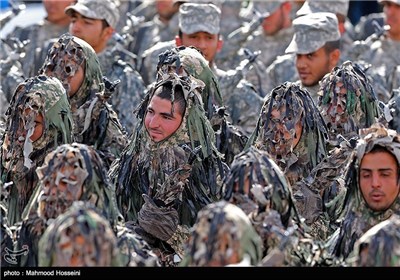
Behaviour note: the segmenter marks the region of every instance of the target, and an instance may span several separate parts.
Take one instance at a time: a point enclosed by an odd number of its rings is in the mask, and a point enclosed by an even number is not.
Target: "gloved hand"
[[[148,233],[161,240],[166,241],[171,238],[171,237],[177,229],[179,220],[178,212],[174,208],[168,207],[158,207],[152,199],[148,195],[142,194],[143,198],[145,202],[139,212],[138,218],[138,222],[141,228]]]

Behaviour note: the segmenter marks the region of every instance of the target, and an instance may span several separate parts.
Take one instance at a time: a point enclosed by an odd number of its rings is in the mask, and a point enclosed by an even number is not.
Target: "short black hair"
[[[331,41],[326,42],[324,46],[324,48],[327,54],[329,54],[335,50],[338,49],[340,49],[340,38],[339,40]]]
[[[178,113],[180,113],[183,117],[185,112],[186,106],[186,102],[183,91],[182,86],[178,85],[175,85],[174,89],[174,93],[173,93],[172,82],[168,82],[163,84],[160,87],[155,90],[154,96],[156,96],[162,99],[166,99],[171,101],[175,104],[177,104]],[[175,94],[174,95],[172,100],[172,94]]]

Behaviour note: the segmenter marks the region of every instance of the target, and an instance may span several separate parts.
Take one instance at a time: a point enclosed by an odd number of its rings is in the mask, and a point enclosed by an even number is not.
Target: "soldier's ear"
[[[180,38],[177,34],[175,37],[175,43],[177,47],[184,45],[182,43],[182,41],[181,36]]]
[[[220,38],[222,37],[219,37],[217,45],[217,52],[221,51],[222,48],[224,43],[222,39]]]

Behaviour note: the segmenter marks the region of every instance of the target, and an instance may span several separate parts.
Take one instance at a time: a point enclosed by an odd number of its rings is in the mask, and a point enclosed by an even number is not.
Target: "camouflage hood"
[[[371,126],[371,128],[360,130],[361,139],[358,140],[356,151],[353,152],[352,158],[345,175],[346,184],[348,187],[344,204],[344,211],[345,215],[339,236],[334,249],[337,256],[342,256],[347,257],[352,250],[356,240],[370,228],[380,222],[389,218],[393,213],[400,214],[400,196],[397,197],[388,209],[380,211],[376,211],[368,207],[359,187],[359,170],[362,159],[366,153],[370,152],[374,147],[379,146],[386,148],[396,159],[400,167],[400,138],[394,130],[387,129],[382,125],[378,123]]]
[[[208,205],[199,212],[196,222],[192,229],[192,233],[186,251],[186,256],[180,265],[185,266],[219,266],[234,265],[238,263],[244,266],[257,266],[261,259],[261,240],[251,224],[249,219],[241,209],[236,206],[225,201],[220,201]],[[237,262],[232,263],[232,259]]]
[[[67,210],[72,204],[76,200],[88,201],[98,208],[106,218],[110,221],[112,225],[116,225],[118,220],[119,214],[117,207],[114,187],[110,181],[101,158],[93,148],[84,144],[73,143],[59,146],[56,150],[47,155],[43,166],[37,169],[37,173],[40,181],[40,191],[38,197],[37,203],[39,203],[39,215],[46,220],[54,219]]]
[[[209,66],[207,61],[198,50],[193,47],[188,47],[180,46],[166,51],[159,55],[159,60],[157,68],[157,80],[165,80],[164,76],[170,73],[176,73],[180,76],[185,76],[189,75],[204,82],[205,87],[201,94],[207,116],[210,119],[214,111],[213,105],[222,106],[222,96],[217,77],[214,74]]]
[[[39,73],[44,73],[50,76],[54,76],[58,78],[62,81],[63,85],[69,95],[70,88],[68,81],[70,77],[74,76],[79,66],[83,67],[85,72],[84,79],[77,93],[70,98],[72,108],[78,108],[97,93],[103,93],[104,91],[103,75],[101,69],[96,53],[90,45],[84,41],[67,33],[61,36],[52,46],[48,53],[45,61]]]
[[[225,180],[223,189],[224,199],[230,201],[241,208],[239,197],[244,195],[253,201],[258,209],[258,213],[263,212],[269,209],[274,209],[279,213],[282,224],[287,227],[294,213],[295,207],[290,187],[283,173],[266,151],[261,151],[254,147],[251,147],[247,150],[237,155],[231,165],[231,168]]]
[[[161,194],[165,191],[160,186],[168,187],[169,183],[174,184],[174,180],[180,181],[187,185],[187,179],[189,175],[196,181],[201,179],[197,176],[205,176],[202,174],[192,175],[200,171],[192,171],[192,165],[207,163],[208,172],[214,169],[215,160],[220,163],[220,156],[215,146],[215,135],[209,121],[206,117],[202,104],[201,91],[204,86],[202,82],[192,77],[180,77],[173,73],[168,76],[164,76],[164,80],[159,81],[148,93],[139,108],[138,115],[139,123],[130,143],[124,151],[120,159],[115,161],[111,168],[110,173],[117,187],[117,194],[131,198],[133,189],[140,189],[141,193],[151,194],[164,201],[167,199]],[[156,90],[167,83],[172,84],[173,97],[176,86],[182,88],[186,102],[186,109],[179,128],[169,137],[157,143],[152,140],[147,131],[144,122],[148,105]],[[193,196],[200,199],[210,195],[205,189],[198,188],[197,184],[203,184],[209,180],[213,180],[211,194],[214,195],[218,192],[216,188],[222,184],[221,182],[214,182],[213,176],[200,182],[191,181]],[[172,198],[169,202],[174,201]]]
[[[325,157],[326,153],[327,128],[323,119],[308,92],[302,89],[294,83],[287,82],[275,88],[268,94],[262,107],[260,115],[255,129],[248,141],[246,147],[247,148],[253,145],[259,149],[267,151],[284,172],[295,164],[305,170],[305,175]],[[293,148],[293,142],[296,135],[296,124],[301,123],[302,129],[300,139],[296,146]],[[282,124],[284,132],[291,134],[288,140],[282,136],[282,131],[277,131],[277,124]],[[277,119],[271,115],[273,110],[278,110],[281,118]],[[278,155],[278,146],[280,150]]]
[[[335,140],[339,133],[347,139],[357,135],[357,131],[361,128],[366,128],[371,126],[379,116],[378,103],[373,87],[362,69],[356,64],[354,64],[350,61],[346,61],[339,67],[335,67],[330,74],[326,75],[320,83],[320,89],[318,93],[319,97],[319,108],[328,128],[329,132],[330,140]]]
[[[59,145],[72,142],[71,136],[73,127],[73,123],[70,108],[65,91],[58,79],[41,75],[28,79],[24,82],[18,85],[7,113],[7,117],[6,130],[2,148],[2,154],[1,158],[2,164],[1,168],[2,170],[1,175],[3,182],[14,181],[14,187],[18,189],[18,195],[14,191],[15,197],[13,198],[17,200],[21,211],[26,204],[33,190],[36,179],[34,172],[35,168],[43,163],[46,154]],[[34,132],[35,128],[35,119],[39,114],[43,116],[43,131],[41,137],[33,142],[30,138]],[[16,209],[10,210],[9,214]]]
[[[98,211],[90,204],[85,204],[82,202],[75,202],[69,210],[57,218],[46,230],[39,242],[39,266],[47,267],[52,266],[64,267],[71,266],[120,266],[121,262],[116,237],[110,226],[109,221],[98,213]]]

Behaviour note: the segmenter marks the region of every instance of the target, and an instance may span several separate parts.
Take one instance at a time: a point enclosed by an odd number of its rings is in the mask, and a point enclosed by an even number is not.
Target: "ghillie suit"
[[[395,157],[398,165],[400,164],[400,139],[398,134],[393,130],[387,129],[378,123],[367,129],[360,129],[360,135],[361,137],[357,144],[356,150],[353,153],[346,172],[345,181],[347,191],[343,206],[343,220],[340,227],[328,241],[328,245],[333,255],[342,260],[348,258],[353,251],[354,244],[366,231],[375,225],[387,219],[393,214],[400,214],[400,198],[398,194],[393,202],[387,209],[379,211],[371,209],[367,204],[361,192],[359,180],[360,168],[361,162],[365,154],[369,153],[373,148],[380,147],[384,148]]]
[[[193,225],[198,211],[206,205],[221,198],[222,182],[227,166],[222,163],[221,156],[216,149],[214,132],[205,114],[200,94],[204,86],[202,82],[191,77],[179,77],[175,74],[169,74],[153,86],[139,108],[138,117],[140,121],[131,141],[119,159],[114,162],[110,170],[110,176],[115,184],[118,204],[127,221],[138,222],[141,232],[149,238],[147,240],[152,247],[160,247],[162,252],[167,251],[169,255],[175,251],[181,255],[183,241],[188,237],[189,227]],[[173,105],[176,89],[183,91],[186,107],[180,126],[170,137],[158,142],[153,141],[146,129],[144,122],[148,106],[158,88],[169,86],[172,92],[170,101]],[[165,259],[161,262],[170,262]]]
[[[107,101],[109,97],[106,93],[102,73],[99,62],[93,48],[84,41],[69,34],[64,34],[52,46],[40,71],[48,75],[57,77],[61,81],[69,96],[75,125],[74,132],[74,140],[79,143],[91,145],[99,152],[106,165],[109,166],[114,159],[118,157],[127,143],[127,137],[122,128],[117,115]],[[72,95],[69,82],[71,78],[75,76],[79,66],[83,67],[85,72],[82,84],[76,93]]]
[[[218,79],[215,75],[200,51],[193,47],[180,46],[166,51],[159,56],[157,80],[162,80],[164,76],[170,73],[175,73],[180,76],[191,76],[204,82],[205,87],[201,93],[202,102],[207,117],[210,121],[216,136],[216,146],[219,152],[224,155],[224,161],[229,165],[232,161],[235,155],[242,151],[248,138],[227,121],[226,109],[223,105],[222,97]]]
[[[375,266],[376,267],[400,267],[400,217],[397,215],[393,215],[388,219],[379,223],[367,231],[356,243],[354,247],[355,253],[354,261],[349,263],[354,266],[369,267]]]
[[[180,266],[257,266],[261,259],[261,240],[257,233],[251,224],[250,220],[240,208],[226,201],[220,201],[208,205],[201,210],[198,214],[197,220],[192,229],[192,233],[185,251],[185,257]]]
[[[28,79],[17,87],[14,94],[7,112],[7,119],[5,135],[4,134],[1,158],[1,179],[3,183],[12,182],[9,190],[2,191],[8,211],[8,222],[11,225],[21,220],[21,214],[28,202],[36,186],[38,179],[35,171],[37,167],[41,166],[48,152],[62,144],[72,142],[72,132],[73,126],[72,115],[65,90],[59,80],[42,75]],[[30,138],[35,131],[36,117],[43,116],[43,131],[39,139],[33,142]]]
[[[223,189],[224,199],[229,201],[239,207],[249,216],[252,223],[256,230],[263,240],[263,256],[283,242],[281,232],[290,231],[289,228],[298,228],[301,223],[292,195],[290,187],[283,173],[266,151],[262,151],[252,146],[249,149],[236,156],[226,177]],[[284,244],[281,249],[283,249],[288,244]]]
[[[81,266],[92,267],[97,266],[101,267],[112,266],[121,266],[121,260],[116,237],[109,223],[106,218],[102,216],[92,204],[79,201],[74,203],[68,211],[61,215],[47,228],[39,242],[39,266],[49,267],[53,266],[60,267],[70,267]]]
[[[256,128],[246,144],[246,149],[252,145],[259,149],[267,151],[284,173],[291,185],[308,175],[311,170],[325,157],[327,153],[326,149],[327,129],[323,119],[308,92],[302,89],[296,84],[287,82],[273,89],[267,96],[260,113]],[[296,127],[301,126],[301,135],[296,135]],[[298,143],[294,147],[294,140],[299,139]],[[278,111],[280,117],[275,117]]]
[[[123,220],[121,215],[118,210],[115,195],[115,190],[108,177],[103,162],[100,157],[93,148],[84,144],[73,143],[59,146],[57,149],[46,156],[44,164],[36,170],[39,180],[39,184],[29,204],[26,208],[23,214],[23,221],[17,242],[17,249],[20,249],[27,245],[30,249],[28,255],[20,257],[19,262],[20,266],[37,266],[38,262],[37,257],[39,240],[48,226],[60,215],[66,212],[68,208],[72,205],[75,200],[87,201],[94,205],[110,223],[110,224],[115,231],[118,222]]]
[[[359,65],[354,64],[350,61],[346,61],[340,66],[334,68],[331,73],[323,78],[320,83],[319,99],[318,106],[328,128],[330,145],[337,146],[340,144],[340,135],[348,140],[353,137],[357,137],[359,128],[367,128],[377,121],[380,113],[376,96],[372,85]]]

